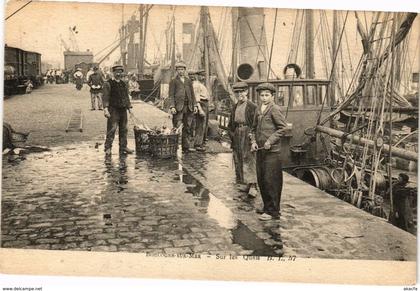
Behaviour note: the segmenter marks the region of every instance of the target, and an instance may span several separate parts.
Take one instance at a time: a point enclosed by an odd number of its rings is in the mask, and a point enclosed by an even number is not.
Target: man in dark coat
[[[265,220],[278,219],[280,214],[280,204],[283,182],[282,163],[280,155],[281,146],[280,141],[281,137],[287,129],[286,121],[278,105],[274,104],[274,95],[276,91],[274,86],[269,83],[262,83],[256,87],[261,103],[257,110],[254,119],[251,137],[252,144],[251,147],[253,151],[257,151],[257,163],[256,167],[258,184],[264,205],[264,208],[256,211],[261,214],[259,220]]]
[[[194,146],[193,134],[194,132],[193,128],[194,124],[194,116],[197,112],[197,105],[191,80],[187,77],[186,66],[183,62],[178,62],[175,66],[178,75],[169,82],[169,101],[171,114],[173,115],[173,126],[178,127],[183,123],[182,136],[182,148],[184,152],[189,151],[195,151]]]
[[[128,124],[127,109],[130,113],[132,107],[129,99],[127,86],[122,79],[122,74],[124,70],[122,66],[117,65],[112,68],[113,78],[104,83],[103,88],[103,97],[104,115],[107,119],[107,131],[105,145],[105,150],[106,156],[110,156],[112,145],[117,128],[119,131],[119,146],[120,154],[130,154],[134,152],[127,148],[127,122]]]
[[[403,173],[400,173],[397,182],[392,185],[393,212],[390,215],[389,221],[394,225],[400,228],[409,232],[414,233],[415,231],[415,225],[413,217],[413,210],[411,206],[411,190],[407,187],[409,180],[409,176]]]
[[[102,89],[104,81],[103,80],[102,76],[99,72],[97,66],[93,66],[93,73],[89,75],[88,80],[88,84],[90,88],[91,98],[91,110],[103,110],[102,97]]]
[[[251,152],[251,144],[249,138],[250,130],[252,126],[256,109],[257,107],[252,101],[248,100],[248,85],[244,82],[237,82],[231,87],[239,101],[233,106],[230,116],[228,125],[236,176],[236,181],[238,184],[239,190],[248,194],[252,186],[256,184],[255,153]]]

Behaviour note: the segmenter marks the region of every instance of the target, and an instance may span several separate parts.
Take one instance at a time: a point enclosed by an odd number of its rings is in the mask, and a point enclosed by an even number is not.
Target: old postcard
[[[412,285],[416,283],[416,271],[419,51],[419,20],[416,12],[396,12],[275,8],[245,6],[182,6],[180,2],[170,4],[140,3],[103,3],[11,0],[5,5],[3,108],[3,149],[1,191],[1,229],[0,272],[10,274],[251,281],[385,285]]]

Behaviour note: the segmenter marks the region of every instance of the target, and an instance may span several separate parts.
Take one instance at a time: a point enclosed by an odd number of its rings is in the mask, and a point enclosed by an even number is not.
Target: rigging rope
[[[288,52],[289,52],[287,60],[287,64],[290,64],[291,62],[292,55],[293,49],[294,39],[296,36],[295,37],[297,27],[297,23],[300,10],[296,10],[296,13],[293,28],[292,34],[290,36],[289,43],[289,47]]]
[[[344,21],[342,30],[340,36],[336,52],[334,52],[334,56],[332,64],[331,72],[330,73],[329,80],[331,83],[331,78],[333,71],[335,67],[336,62],[338,53],[338,48],[340,47],[342,39],[345,26],[347,21],[348,15],[349,12],[347,10],[346,14],[345,21]],[[327,97],[327,92],[325,92],[321,108],[318,115],[317,121],[317,125],[319,125],[320,124],[321,114],[323,110],[325,103],[325,102],[328,98]]]
[[[275,11],[275,17],[273,29],[272,41],[270,50],[269,61],[267,73],[267,82],[269,79],[269,75],[271,67],[271,63],[272,59],[273,48],[275,36],[276,26],[277,20],[278,8],[276,8]]]
[[[262,52],[261,53],[263,57],[265,62],[267,62],[267,60],[266,56],[262,50],[260,45],[250,25],[246,17],[245,16],[245,20],[248,27],[255,42],[257,42],[258,52]],[[271,71],[275,77],[276,78],[278,78],[276,74],[272,69]]]
[[[5,22],[6,21],[16,14],[28,5],[34,1],[32,0],[30,0],[30,1],[23,5],[10,15],[9,16],[5,18]]]

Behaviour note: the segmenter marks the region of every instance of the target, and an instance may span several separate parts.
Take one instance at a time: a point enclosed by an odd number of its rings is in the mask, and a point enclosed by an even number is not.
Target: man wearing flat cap
[[[93,68],[93,73],[88,76],[88,86],[90,87],[91,99],[91,110],[103,110],[102,99],[102,89],[104,81],[102,76],[99,72],[97,67],[96,64]]]
[[[248,194],[250,193],[250,188],[256,184],[255,153],[251,152],[251,144],[248,137],[252,126],[255,113],[257,106],[252,101],[248,100],[248,85],[244,82],[237,82],[231,87],[238,101],[233,107],[230,115],[228,128],[231,141],[231,145],[235,169],[236,179],[239,190]]]
[[[128,124],[127,109],[130,113],[132,107],[129,99],[127,86],[122,79],[123,70],[123,66],[118,65],[113,67],[112,66],[113,78],[104,83],[103,88],[103,97],[104,115],[107,119],[107,131],[105,145],[105,155],[110,157],[112,145],[117,128],[119,131],[119,148],[120,154],[130,154],[134,152],[127,148],[127,122]]]
[[[175,67],[178,75],[172,79],[169,84],[169,96],[170,110],[173,117],[173,126],[178,127],[183,123],[182,134],[182,148],[184,152],[195,151],[194,146],[193,134],[194,132],[193,128],[194,122],[194,114],[197,113],[197,105],[191,80],[187,77],[186,66],[183,62],[176,62]]]
[[[208,125],[209,111],[209,99],[210,95],[204,83],[203,79],[201,75],[205,71],[194,71],[189,73],[191,81],[192,79],[192,84],[196,101],[198,112],[195,116],[195,125],[194,144],[194,148],[198,151],[204,152],[206,150],[205,145],[205,139]]]
[[[285,118],[281,112],[280,107],[274,103],[275,87],[269,83],[262,83],[256,87],[261,103],[257,110],[254,119],[250,137],[252,144],[251,146],[252,150],[257,152],[256,161],[257,159],[256,168],[258,184],[261,194],[263,202],[263,208],[256,211],[261,214],[259,219],[264,221],[274,219],[278,219],[280,214],[280,204],[283,182],[282,163],[280,153],[281,149],[280,144],[280,139],[286,130],[287,125]]]

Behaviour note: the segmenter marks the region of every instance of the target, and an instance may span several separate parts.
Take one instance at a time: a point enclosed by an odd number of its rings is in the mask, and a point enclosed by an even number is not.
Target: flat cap
[[[124,67],[121,65],[116,65],[112,67],[112,69],[113,73],[115,71],[121,70],[119,71],[124,71]]]
[[[184,62],[180,61],[181,62],[177,62],[175,65],[175,68],[182,67],[186,68],[186,64]]]
[[[257,92],[264,90],[268,90],[272,92],[273,93],[277,92],[276,91],[275,86],[269,83],[262,83],[258,85],[256,89]]]
[[[187,72],[189,73],[187,74],[192,75],[204,75],[205,71],[203,70],[191,70]]]
[[[244,90],[248,89],[248,84],[244,82],[240,81],[242,82],[237,82],[233,84],[232,89],[233,91]]]

